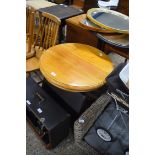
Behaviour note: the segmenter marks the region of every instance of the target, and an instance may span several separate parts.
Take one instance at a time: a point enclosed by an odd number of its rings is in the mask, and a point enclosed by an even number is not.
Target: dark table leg
[[[102,42],[99,38],[97,43],[97,48],[101,50],[105,48],[101,46],[105,46],[105,43]],[[104,44],[104,45],[103,45]]]
[[[109,52],[107,52],[104,50],[105,48],[106,43],[102,41],[99,39],[98,38],[97,47],[98,49],[103,51],[105,54],[109,54]]]
[[[62,20],[61,23],[60,27],[59,28],[59,43],[63,43],[65,39],[65,37],[63,33],[63,29],[66,24],[66,22]]]

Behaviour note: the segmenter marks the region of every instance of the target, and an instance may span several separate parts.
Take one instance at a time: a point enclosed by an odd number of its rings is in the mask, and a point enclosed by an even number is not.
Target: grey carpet
[[[62,141],[56,148],[49,150],[47,150],[42,142],[36,135],[33,130],[27,122],[26,129],[26,155],[88,155],[80,149],[74,142],[73,134],[71,130],[70,133],[67,138]]]

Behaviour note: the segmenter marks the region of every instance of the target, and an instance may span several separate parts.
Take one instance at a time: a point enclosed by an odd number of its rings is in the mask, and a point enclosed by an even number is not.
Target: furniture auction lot
[[[71,153],[76,154],[91,154],[95,155],[104,154],[108,154],[112,155],[117,154],[123,155],[129,153],[128,138],[128,131],[129,123],[128,119],[129,111],[129,80],[128,76],[129,50],[129,43],[128,16],[117,11],[122,4],[121,0],[119,6],[114,8],[115,11],[111,10],[112,7],[108,10],[104,8],[94,8],[92,6],[97,7],[95,1],[90,2],[86,1],[59,1],[31,0],[26,2],[27,6],[26,11],[26,97],[26,119],[33,131],[28,128],[29,132],[34,132],[42,145],[36,147],[40,150],[45,147],[45,152],[52,153],[58,148],[57,154],[66,154],[65,150],[67,150],[66,145],[68,136],[73,138],[69,141],[70,148],[72,148],[71,143],[76,149]],[[28,149],[33,150],[30,154],[35,154],[34,144],[29,145],[34,142],[27,141]],[[28,132],[29,139],[31,139],[31,134]],[[115,24],[111,23],[115,20]],[[70,154],[68,150],[67,154]]]

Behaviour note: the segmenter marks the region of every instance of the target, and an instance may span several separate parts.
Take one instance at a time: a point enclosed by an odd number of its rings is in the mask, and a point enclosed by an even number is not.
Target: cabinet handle
[[[43,97],[37,92],[36,91],[36,95],[40,100],[39,104],[45,100],[44,97]]]

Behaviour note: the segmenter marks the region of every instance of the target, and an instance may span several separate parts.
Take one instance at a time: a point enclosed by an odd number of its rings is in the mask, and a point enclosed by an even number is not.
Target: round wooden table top
[[[108,75],[113,69],[113,65],[111,61],[108,56],[107,56],[101,51],[95,48],[88,45],[75,43],[67,43],[63,44],[60,44],[50,48],[46,51],[43,54],[40,59],[40,69],[46,80],[53,85],[61,89],[62,89],[73,92],[85,92],[89,91],[94,90],[100,87],[105,83],[105,79]]]

